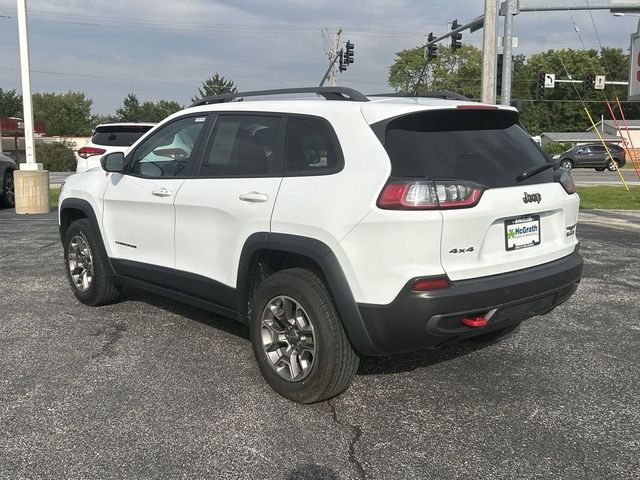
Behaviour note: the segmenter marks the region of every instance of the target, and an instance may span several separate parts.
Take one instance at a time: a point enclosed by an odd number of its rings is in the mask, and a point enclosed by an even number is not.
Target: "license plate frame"
[[[515,251],[540,245],[541,241],[541,228],[540,215],[529,215],[505,220],[504,225],[505,247],[506,251]],[[521,233],[513,226],[520,227]]]

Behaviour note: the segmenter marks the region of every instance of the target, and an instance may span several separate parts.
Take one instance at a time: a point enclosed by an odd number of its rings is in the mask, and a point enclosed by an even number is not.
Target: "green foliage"
[[[11,90],[4,90],[0,87],[0,117],[22,117],[23,106],[22,103],[22,94],[17,93],[15,89]]]
[[[56,142],[48,143],[38,142],[36,145],[36,157],[38,161],[42,163],[45,170],[57,172],[62,172],[75,171],[76,167],[76,159],[73,150],[64,142]]]
[[[227,79],[217,73],[207,79],[202,83],[202,87],[198,89],[198,93],[191,99],[194,102],[208,96],[237,92],[237,88],[235,86],[233,81]]]
[[[545,151],[551,155],[562,153],[571,148],[571,144],[555,143],[556,142],[552,143],[548,143],[543,147]]]
[[[581,80],[588,74],[606,74],[608,80],[628,80],[629,56],[620,49],[604,47],[602,51],[565,49],[547,51],[534,54],[527,58],[523,55],[514,55],[514,73],[512,87],[512,100],[521,102],[523,107],[521,118],[523,124],[532,135],[537,135],[545,131],[585,131],[592,126],[579,99],[584,99],[596,124],[602,116],[611,117],[604,98],[615,104],[616,94],[622,102],[626,99],[626,87],[607,85],[604,91],[585,92],[582,84],[566,84],[556,83],[555,89],[546,89],[544,99],[536,100],[535,96],[537,72],[555,73],[557,79],[567,79],[570,74],[572,79]],[[425,68],[424,51],[421,47],[397,52],[395,62],[389,67],[388,84],[397,91],[407,92],[443,89],[448,89],[474,99],[480,98],[481,52],[470,45],[463,45],[463,48],[454,52],[442,45],[439,49],[439,57],[426,68],[424,76],[420,75]],[[640,103],[623,104],[624,113],[627,119],[640,117]],[[620,113],[615,109],[618,119]]]
[[[91,133],[92,121],[91,108],[92,104],[92,100],[85,97],[84,93],[80,92],[72,92],[70,91],[64,94],[48,93],[36,93],[32,95],[33,101],[34,120],[45,122],[47,135],[52,136],[63,136],[88,135]]]
[[[178,103],[174,101],[161,100],[156,102],[151,101],[147,101],[140,103],[135,94],[129,94],[123,101],[123,106],[117,109],[115,117],[108,117],[103,120],[110,121],[139,122],[159,122],[168,116],[184,108]]]
[[[389,67],[388,84],[398,92],[410,93],[415,91],[419,93],[436,90],[450,90],[472,98],[478,98],[480,94],[481,64],[482,52],[474,46],[464,45],[459,49],[454,51],[440,47],[438,57],[429,63],[424,59],[424,48],[407,49],[397,53],[395,62]]]

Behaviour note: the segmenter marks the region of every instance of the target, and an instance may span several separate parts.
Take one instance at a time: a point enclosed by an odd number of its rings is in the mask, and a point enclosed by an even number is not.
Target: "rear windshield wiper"
[[[556,166],[552,163],[548,163],[546,164],[532,167],[526,170],[516,177],[516,182],[521,182],[550,168],[554,168]]]

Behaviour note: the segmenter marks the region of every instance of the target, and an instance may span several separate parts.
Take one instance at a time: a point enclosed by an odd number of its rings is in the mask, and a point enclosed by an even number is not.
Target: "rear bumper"
[[[450,288],[428,292],[411,292],[412,281],[408,282],[393,302],[387,305],[358,304],[358,307],[366,330],[375,350],[382,354],[411,351],[438,347],[451,341],[467,338],[496,330],[538,315],[546,314],[565,301],[575,292],[581,277],[583,262],[577,248],[571,255],[549,263],[521,270],[493,276],[455,282]],[[478,328],[467,327],[461,323],[463,317],[482,316],[495,309],[487,326]]]

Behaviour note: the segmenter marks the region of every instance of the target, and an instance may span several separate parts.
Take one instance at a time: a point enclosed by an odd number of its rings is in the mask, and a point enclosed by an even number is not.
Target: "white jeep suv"
[[[59,224],[68,276],[75,296],[85,304],[99,306],[116,300],[123,286],[135,286],[235,318],[249,325],[254,354],[264,378],[279,394],[298,402],[311,403],[331,398],[346,390],[358,368],[359,356],[371,356],[438,347],[455,339],[498,337],[528,318],[547,313],[574,294],[583,269],[576,234],[579,199],[568,170],[556,169],[520,126],[515,109],[450,98],[369,97],[348,88],[326,87],[240,93],[206,98],[166,119],[135,143],[127,155],[118,152],[103,156],[102,168],[68,178],[60,198]],[[275,94],[296,94],[299,99],[283,98]]]

